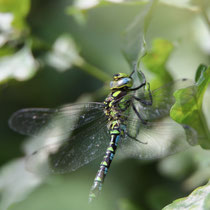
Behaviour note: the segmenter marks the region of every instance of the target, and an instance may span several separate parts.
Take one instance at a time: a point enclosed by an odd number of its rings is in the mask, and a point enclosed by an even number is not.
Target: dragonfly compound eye
[[[132,78],[126,77],[127,78],[122,78],[116,81],[111,81],[110,84],[110,89],[119,89],[125,87],[129,88],[132,87],[133,83],[133,82]]]
[[[122,78],[127,78],[130,76],[124,73],[116,73],[118,74],[114,74],[113,77],[114,81],[117,81]]]

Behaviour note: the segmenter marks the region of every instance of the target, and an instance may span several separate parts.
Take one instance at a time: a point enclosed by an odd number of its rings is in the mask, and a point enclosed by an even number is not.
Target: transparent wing
[[[19,110],[13,114],[9,120],[9,125],[11,129],[22,134],[27,135],[35,135],[39,133],[42,128],[51,130],[57,128],[59,124],[56,122],[62,123],[63,128],[62,131],[64,133],[51,133],[51,135],[61,135],[65,134],[65,132],[69,133],[69,131],[76,129],[102,116],[103,116],[103,103],[92,103],[78,104],[72,104],[63,106],[57,109],[41,108],[31,108],[23,109]]]
[[[133,138],[127,136],[122,140],[121,149],[121,153],[123,157],[134,157],[140,159],[144,159],[148,160],[155,159],[167,156],[184,150],[192,146],[197,144],[197,132],[190,127],[185,125],[181,125],[175,122],[169,118],[164,119],[158,122],[150,122],[146,124],[139,123],[139,120],[133,120],[130,122],[128,122],[127,131],[130,136],[137,136]],[[139,134],[135,134],[137,125],[139,128]]]
[[[137,108],[143,119],[149,121],[153,121],[164,117],[169,115],[170,110],[172,106],[175,102],[175,99],[173,94],[176,90],[187,87],[192,86],[196,87],[195,86],[195,84],[190,80],[186,79],[183,79],[172,82],[171,82],[159,88],[152,91],[151,91],[153,103],[152,106],[143,105],[138,102],[134,100],[135,105]],[[148,91],[144,92],[146,91],[138,90],[140,91],[136,91],[136,96],[141,99],[148,101],[149,99],[149,95]]]
[[[40,135],[33,137],[32,142],[46,142],[44,146],[40,150],[40,144],[37,150],[27,157],[26,166],[28,170],[38,174],[59,173],[71,172],[90,162],[98,157],[103,155],[109,143],[110,137],[106,126],[107,122],[105,116],[102,117],[88,123],[84,124],[71,132],[70,136],[58,136],[53,139],[49,134],[50,130],[47,130],[47,135],[44,130]],[[29,153],[34,150],[34,145],[28,143],[25,146],[25,150]]]
[[[129,134],[122,143],[124,158],[126,155],[136,157],[142,159],[151,159],[160,158],[172,154],[190,147],[192,145],[197,145],[197,133],[194,129],[190,127],[185,125],[181,125],[173,121],[169,116],[171,108],[175,102],[175,99],[173,95],[174,91],[185,87],[192,86],[196,87],[193,82],[183,79],[185,80],[179,80],[168,84],[153,91],[152,92],[153,103],[152,106],[143,106],[140,102],[136,101],[134,103],[138,112],[146,123],[140,120],[131,107],[126,115],[127,119],[127,133]],[[149,100],[149,93],[142,91],[137,92],[139,98],[146,100]],[[195,97],[194,93],[190,91],[191,96]],[[186,104],[188,101],[190,97],[186,97]],[[139,143],[143,142],[147,144]],[[132,136],[133,138],[128,137]]]
[[[22,134],[33,135],[25,144],[24,147],[25,151],[28,156],[26,165],[29,170],[39,174],[52,172],[59,173],[70,172],[86,164],[101,155],[104,154],[110,138],[106,128],[107,120],[103,110],[104,105],[101,103],[86,103],[84,104],[74,104],[63,106],[57,109],[36,108],[32,108],[20,110],[13,114],[9,121],[9,124],[12,129]]]

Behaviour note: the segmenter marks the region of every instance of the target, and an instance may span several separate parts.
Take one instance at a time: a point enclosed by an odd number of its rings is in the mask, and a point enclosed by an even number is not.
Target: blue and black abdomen
[[[123,123],[125,119],[121,118],[121,113],[125,111],[129,105],[126,100],[124,103],[124,98],[127,94],[127,92],[118,90],[120,91],[113,92],[107,97],[104,103],[105,103],[105,107],[104,111],[107,117],[109,122],[107,126],[110,134],[111,139],[105,155],[102,162],[101,161],[100,167],[96,175],[89,197],[89,201],[90,201],[98,195],[102,188],[102,184],[104,180],[110,166],[115,154],[117,147],[119,141],[122,135],[124,135],[124,127]],[[118,105],[121,104],[121,106]]]
[[[103,182],[113,159],[117,148],[117,145],[120,139],[120,135],[111,135],[111,140],[109,145],[106,151],[106,153],[104,157],[102,163],[101,161],[100,167],[98,171],[94,180],[93,187],[92,185],[91,191],[89,197],[89,201],[92,201],[93,198],[97,197],[97,196],[99,193],[101,191]]]

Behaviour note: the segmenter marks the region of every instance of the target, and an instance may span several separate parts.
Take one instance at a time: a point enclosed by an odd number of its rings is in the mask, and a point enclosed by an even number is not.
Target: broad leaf
[[[0,11],[6,13],[10,13],[14,15],[14,17],[13,26],[17,29],[21,29],[21,30],[26,27],[25,20],[25,18],[28,13],[30,9],[30,0],[0,0]]]
[[[1,30],[0,39],[0,47],[1,47],[5,44],[10,41],[16,41],[22,37],[20,36],[25,36],[25,35],[28,30],[25,20],[27,14],[28,14],[30,7],[30,1],[28,0],[10,0],[4,1],[6,0],[0,0],[0,32]],[[2,53],[2,48],[0,51],[1,55]]]
[[[143,64],[146,69],[151,72],[156,76],[156,78],[153,82],[152,80],[152,87],[154,90],[154,86],[159,87],[166,83],[164,82],[167,81],[172,81],[172,77],[168,71],[166,64],[169,58],[174,47],[173,47],[172,43],[166,40],[158,39],[157,39],[153,41],[152,49],[142,58],[142,60]]]
[[[201,210],[205,210],[210,209],[210,182],[209,180],[208,184],[203,186],[196,189],[187,197],[175,200],[173,203],[165,207],[164,210],[171,210],[190,209]]]
[[[189,126],[193,128],[197,131],[199,140],[199,144],[204,148],[206,149],[210,149],[210,132],[204,115],[202,109],[202,103],[204,94],[207,87],[210,82],[210,68],[203,68],[199,67],[197,72],[196,81],[196,85],[191,86],[183,89],[181,89],[175,92],[174,95],[176,99],[176,103],[174,105],[171,110],[170,115],[173,119],[179,123],[188,125]]]

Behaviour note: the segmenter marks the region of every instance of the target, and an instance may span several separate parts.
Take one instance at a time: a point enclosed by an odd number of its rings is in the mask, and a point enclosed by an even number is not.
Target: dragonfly
[[[150,90],[150,85],[147,81],[142,71],[134,69],[130,75],[123,73],[114,74],[113,79],[110,83],[110,93],[103,102],[91,102],[65,105],[55,109],[47,108],[28,108],[19,110],[13,114],[9,120],[9,125],[11,129],[22,134],[33,136],[34,139],[39,139],[39,143],[36,142],[37,149],[33,151],[35,147],[34,144],[30,155],[27,157],[26,166],[30,171],[47,171],[47,173],[64,173],[74,171],[97,158],[104,155],[90,191],[89,198],[90,202],[95,199],[102,190],[102,186],[118,147],[119,149],[119,157],[132,157],[149,160],[166,156],[187,148],[196,143],[196,133],[193,129],[186,125],[180,125],[169,118],[170,109],[176,101],[173,95],[175,90],[188,86],[189,80],[183,79],[169,83],[161,87],[154,90]],[[135,73],[139,79],[141,78],[135,86]]]

